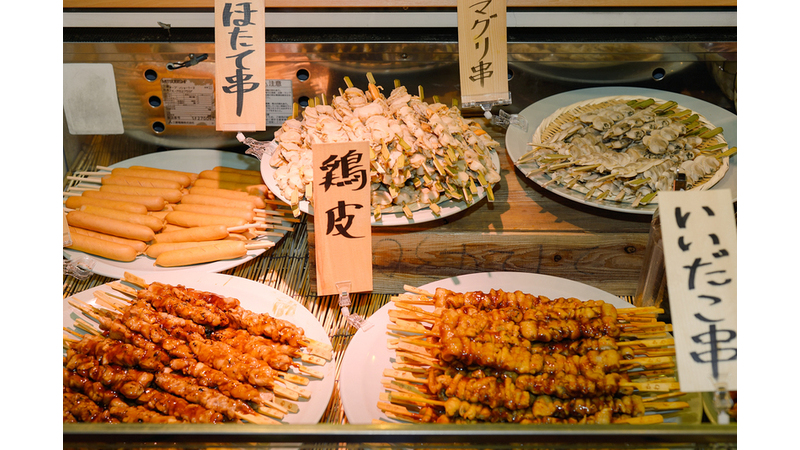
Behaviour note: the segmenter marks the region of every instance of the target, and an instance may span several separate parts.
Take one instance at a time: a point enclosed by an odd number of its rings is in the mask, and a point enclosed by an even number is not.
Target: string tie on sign
[[[273,141],[259,141],[249,137],[245,137],[243,133],[240,132],[236,134],[238,140],[249,147],[244,153],[254,156],[258,159],[261,160],[264,154],[271,156],[277,148],[279,146]]]
[[[95,260],[85,255],[78,255],[70,259],[65,259],[63,262],[63,273],[79,280],[84,280],[88,278],[93,274],[92,270],[95,265]]]
[[[367,322],[361,315],[351,314],[349,310],[351,303],[349,295],[349,291],[351,284],[350,280],[336,283],[336,287],[339,293],[339,305],[343,315],[349,325],[357,329],[360,329],[366,331],[372,327],[371,323]]]

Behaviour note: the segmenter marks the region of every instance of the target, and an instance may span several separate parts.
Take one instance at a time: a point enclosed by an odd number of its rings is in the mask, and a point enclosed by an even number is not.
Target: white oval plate
[[[223,166],[240,169],[259,171],[259,160],[251,156],[217,150],[197,149],[186,149],[157,152],[128,159],[110,166],[112,168],[123,168],[137,165],[163,169],[167,169],[195,173],[212,169],[217,166]],[[190,273],[199,272],[204,273],[224,271],[242,264],[263,253],[264,249],[249,250],[246,256],[235,260],[229,260],[179,267],[160,267],[154,265],[154,259],[144,255],[139,255],[134,261],[128,262],[117,261],[64,248],[64,252],[70,259],[78,255],[85,255],[91,258],[95,263],[92,271],[99,275],[114,278],[121,278],[126,271],[147,276],[156,273]],[[276,243],[283,238],[270,236],[267,238]]]
[[[382,383],[384,369],[390,369],[395,352],[387,347],[386,327],[390,322],[388,313],[391,306],[390,302],[374,313],[368,320],[374,326],[366,331],[358,330],[349,344],[342,361],[339,389],[348,422],[352,424],[369,424],[376,420],[398,423],[395,419],[388,418],[377,406],[380,396],[385,390]],[[544,295],[551,298],[572,297],[582,300],[601,300],[611,304],[618,308],[629,308],[633,306],[615,295],[581,283],[561,278],[539,274],[507,272],[488,272],[465,275],[436,281],[418,288],[431,292],[440,287],[457,292],[482,291],[487,292],[492,289],[501,289],[507,291],[518,290],[536,295]],[[698,395],[696,400],[679,398],[683,401],[689,401],[691,406],[676,417],[665,419],[666,422],[679,420],[683,423],[700,419],[702,415],[700,400]]]
[[[132,272],[150,282],[158,282],[174,285],[181,285],[191,288],[238,299],[242,307],[257,313],[267,313],[274,317],[286,320],[303,329],[307,337],[329,345],[330,341],[323,327],[313,314],[291,297],[269,286],[244,278],[214,273],[172,273],[144,274]],[[333,391],[335,376],[335,360],[331,359],[323,366],[311,366],[324,374],[321,380],[301,374],[297,374],[309,378],[310,382],[305,388],[311,391],[310,399],[295,402],[299,408],[298,413],[286,415],[282,422],[293,424],[317,424],[325,411]],[[85,315],[68,303],[69,297],[63,301],[63,326],[74,330],[74,320],[79,318],[91,322]],[[106,284],[77,293],[72,297],[95,306],[94,291],[101,291],[121,295]]]
[[[508,154],[516,166],[518,160],[530,150],[529,142],[541,123],[556,111],[573,104],[596,98],[611,96],[637,96],[658,98],[675,101],[682,107],[696,111],[717,127],[723,127],[723,136],[730,147],[735,147],[737,140],[737,116],[726,110],[710,103],[685,95],[653,89],[626,87],[600,87],[570,91],[548,97],[534,103],[522,110],[519,114],[527,121],[528,129],[524,130],[517,126],[509,126],[505,143]],[[635,208],[622,203],[586,200],[583,193],[554,184],[549,184],[544,188],[564,198],[596,208],[627,213],[652,215],[658,204],[652,203]],[[733,155],[727,172],[723,178],[710,189],[730,189],[732,198],[736,202],[737,172],[737,156]],[[549,179],[543,175],[528,177],[540,186]],[[520,169],[524,173],[533,168],[535,164],[528,164],[526,170]]]

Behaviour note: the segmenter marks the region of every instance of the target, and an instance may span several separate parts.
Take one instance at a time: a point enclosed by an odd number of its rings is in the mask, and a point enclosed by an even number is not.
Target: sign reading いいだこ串
[[[364,292],[372,290],[372,254],[369,143],[361,142],[312,143],[313,163],[313,182],[314,222],[316,246],[317,295],[338,294],[337,283],[350,281],[350,292]]]
[[[658,193],[667,280],[679,378],[682,392],[713,392],[719,389],[736,390],[737,376],[737,262],[735,220],[730,190],[711,190],[702,191],[667,191]]]
[[[264,0],[249,0],[232,2],[221,0],[215,0],[215,64],[216,130],[221,131],[266,131],[265,60],[265,13]]]

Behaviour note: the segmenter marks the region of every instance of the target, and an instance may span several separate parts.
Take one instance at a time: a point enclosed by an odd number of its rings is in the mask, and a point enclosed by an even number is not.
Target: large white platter
[[[276,318],[283,319],[303,328],[306,336],[330,346],[330,341],[325,330],[313,314],[291,297],[269,286],[244,278],[214,273],[183,273],[135,274],[144,278],[146,282],[159,282],[174,285],[180,285],[238,299],[242,307],[257,313],[267,313]],[[317,424],[325,411],[333,391],[335,375],[335,360],[330,360],[323,366],[311,366],[324,374],[322,380],[300,374],[309,378],[310,382],[305,388],[311,391],[310,399],[295,402],[299,407],[299,412],[286,415],[282,422],[290,424]],[[100,290],[120,296],[106,284],[79,293],[65,299],[63,305],[63,326],[74,330],[75,319],[79,318],[91,322],[86,316],[69,304],[68,299],[73,297],[94,305],[94,292]]]
[[[144,166],[163,169],[177,170],[194,173],[212,169],[217,166],[223,166],[240,169],[259,171],[259,160],[251,156],[217,150],[199,149],[186,149],[184,150],[172,150],[148,154],[128,159],[110,166],[112,168],[122,168],[134,166]],[[213,262],[188,266],[167,268],[154,265],[154,259],[143,255],[138,256],[134,261],[128,262],[116,261],[93,255],[88,255],[95,263],[92,271],[99,275],[115,278],[121,278],[126,271],[141,274],[145,276],[155,273],[199,273],[220,272],[238,266],[250,260],[263,253],[264,249],[248,250],[247,256],[238,259]],[[84,253],[64,248],[64,254],[71,258]],[[277,243],[282,237],[269,236],[264,238]]]
[[[374,420],[382,420],[388,422],[398,422],[387,417],[377,406],[380,394],[386,390],[381,383],[384,370],[391,368],[395,352],[387,347],[386,326],[390,323],[389,316],[390,303],[376,311],[368,320],[373,325],[368,331],[358,330],[349,344],[342,361],[339,389],[347,419],[352,424],[370,424]],[[441,280],[419,287],[431,293],[440,287],[459,292],[480,291],[487,292],[492,289],[501,289],[507,291],[518,290],[536,295],[544,295],[551,298],[572,297],[582,300],[601,300],[611,304],[618,308],[628,308],[633,306],[617,296],[581,283],[561,278],[538,274],[507,272],[488,272],[465,275]],[[681,399],[693,405],[679,416],[664,421],[693,421],[699,422],[702,414],[699,396],[695,399]]]
[[[383,211],[380,220],[371,219],[372,226],[397,226],[430,222],[457,214],[473,206],[485,197],[486,193],[483,187],[478,186],[478,194],[474,196],[474,200],[472,204],[461,201],[446,200],[438,204],[441,209],[438,215],[434,214],[432,210],[428,207],[413,211],[413,219],[407,218],[403,212],[392,213]],[[278,187],[274,175],[276,169],[269,164],[269,156],[265,155],[261,162],[261,173],[265,183],[276,197],[289,204],[290,200],[285,198],[282,192]],[[298,206],[302,212],[313,215],[313,207],[308,200],[301,200]],[[491,154],[493,162],[499,173],[500,167],[499,156],[495,150]]]
[[[723,128],[723,136],[730,147],[735,147],[737,140],[737,117],[732,113],[715,105],[693,97],[675,93],[652,89],[614,86],[582,89],[565,92],[545,98],[528,106],[519,113],[527,122],[529,128],[525,130],[517,126],[510,126],[506,134],[506,149],[514,164],[532,148],[529,144],[538,126],[548,117],[558,110],[573,104],[596,98],[611,96],[633,96],[650,97],[676,101],[680,106],[697,112],[714,125]],[[564,198],[596,208],[627,213],[650,215],[655,211],[657,204],[652,203],[634,208],[629,205],[607,201],[586,200],[583,193],[554,184],[549,184],[544,188]],[[737,197],[737,158],[734,154],[730,159],[730,165],[726,174],[712,189],[729,189],[735,202]],[[550,179],[546,176],[540,174],[529,178],[540,186]],[[523,174],[536,165],[524,169]]]

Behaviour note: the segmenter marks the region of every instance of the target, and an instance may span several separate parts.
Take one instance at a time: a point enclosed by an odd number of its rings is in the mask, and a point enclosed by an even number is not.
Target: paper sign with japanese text
[[[372,292],[372,254],[369,143],[363,142],[312,143],[313,163],[313,191],[317,295],[332,295],[339,294],[335,283],[351,281],[350,292]]]
[[[460,79],[462,106],[471,106],[477,103],[510,102],[510,95],[508,87],[508,66],[506,0],[458,0],[457,6]]]
[[[265,0],[224,1],[215,0],[215,85],[216,131],[266,131],[265,58]]]
[[[737,390],[737,239],[732,197],[728,189],[700,191],[665,191],[658,194],[671,317],[676,351],[676,359],[681,390],[685,392],[712,392],[722,387],[728,390]]]

